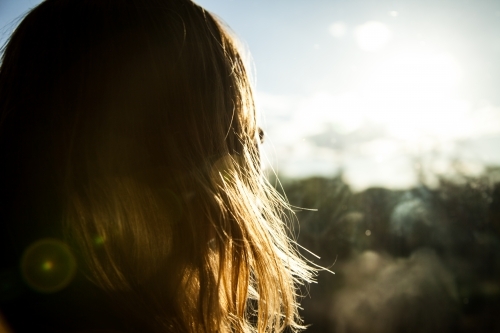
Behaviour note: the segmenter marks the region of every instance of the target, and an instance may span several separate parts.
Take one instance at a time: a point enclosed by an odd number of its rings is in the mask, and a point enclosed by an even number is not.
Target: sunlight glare
[[[373,120],[383,124],[395,136],[405,140],[416,142],[420,140],[424,134],[443,139],[461,136],[456,130],[462,130],[462,126],[449,126],[450,119],[459,120],[469,107],[459,100],[453,98],[452,94],[461,76],[460,67],[453,57],[449,55],[420,50],[414,51],[402,52],[390,57],[371,71],[361,85],[360,93],[364,96],[367,109],[371,110]]]
[[[358,45],[363,51],[373,52],[377,51],[381,49],[390,41],[392,37],[392,33],[390,29],[383,23],[376,21],[369,21],[359,26],[355,29],[354,34]]]
[[[388,98],[423,99],[434,97],[442,97],[445,95],[449,95],[458,82],[461,75],[459,65],[450,55],[444,54],[436,54],[429,51],[406,51],[389,58],[378,66],[370,75],[367,81],[369,90],[376,96],[383,96]]]

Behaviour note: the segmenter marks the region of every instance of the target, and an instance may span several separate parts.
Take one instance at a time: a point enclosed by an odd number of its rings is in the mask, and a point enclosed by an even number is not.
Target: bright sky
[[[200,4],[223,18],[249,48],[256,71],[257,100],[266,134],[265,148],[271,164],[282,176],[303,177],[314,175],[333,175],[342,170],[344,177],[354,189],[360,190],[370,186],[404,188],[416,184],[419,168],[440,173],[450,172],[450,167],[460,160],[462,170],[473,174],[481,172],[485,165],[500,165],[500,23],[500,0],[408,0],[404,1],[368,0],[197,0]],[[28,7],[35,5],[37,0],[0,0],[0,26],[4,27]],[[13,29],[4,28],[4,37]]]

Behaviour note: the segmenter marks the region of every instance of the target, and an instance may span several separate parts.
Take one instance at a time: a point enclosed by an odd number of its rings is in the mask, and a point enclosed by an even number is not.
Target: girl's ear
[[[258,134],[261,145],[262,144],[264,143],[264,139],[265,137],[263,129],[260,127],[258,127]]]

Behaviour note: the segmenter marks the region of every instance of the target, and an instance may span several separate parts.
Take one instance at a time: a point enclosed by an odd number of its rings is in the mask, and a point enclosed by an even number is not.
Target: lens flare
[[[42,239],[29,246],[25,251],[21,261],[21,269],[22,275],[26,283],[33,289],[42,293],[52,293],[64,289],[73,279],[76,269],[76,261],[71,251],[67,245],[61,241],[56,239]]]
[[[45,271],[51,271],[49,270],[53,269],[54,265],[52,261],[46,261],[46,262],[42,264],[42,269]]]
[[[94,244],[97,246],[103,245],[105,241],[105,237],[100,235],[98,235],[94,237]]]

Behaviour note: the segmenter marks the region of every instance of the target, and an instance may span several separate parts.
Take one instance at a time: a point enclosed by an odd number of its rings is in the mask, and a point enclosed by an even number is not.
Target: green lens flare
[[[45,271],[50,271],[53,267],[54,265],[52,261],[47,261],[42,264],[42,269]]]
[[[60,240],[54,239],[42,239],[29,246],[25,251],[21,260],[21,269],[22,275],[25,281],[30,287],[39,292],[46,293],[52,293],[65,288],[71,281],[75,275],[76,267],[76,260],[68,246]]]
[[[94,244],[96,245],[100,245],[104,244],[105,240],[106,239],[102,236],[96,236],[94,239]]]

